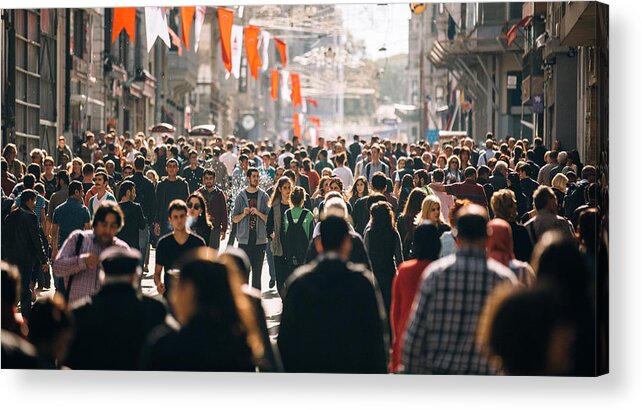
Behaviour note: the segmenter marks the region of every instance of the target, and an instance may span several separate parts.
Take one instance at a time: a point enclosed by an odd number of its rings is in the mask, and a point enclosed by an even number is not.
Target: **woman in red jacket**
[[[394,373],[399,370],[403,341],[402,339],[415,297],[419,289],[423,272],[431,262],[438,258],[441,248],[441,244],[437,227],[430,223],[424,223],[417,227],[414,234],[413,249],[416,258],[402,263],[399,267],[392,286],[392,298],[390,312],[390,317],[392,332],[392,352],[389,365],[389,371]]]

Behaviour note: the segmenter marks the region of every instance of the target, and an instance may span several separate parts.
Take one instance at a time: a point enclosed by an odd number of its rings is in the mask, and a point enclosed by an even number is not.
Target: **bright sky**
[[[336,5],[342,10],[344,21],[344,27],[350,30],[355,37],[365,41],[368,55],[373,59],[377,59],[408,52],[408,21],[411,15],[408,3],[379,5],[375,4],[354,4]],[[378,51],[384,44],[387,51],[383,52]]]

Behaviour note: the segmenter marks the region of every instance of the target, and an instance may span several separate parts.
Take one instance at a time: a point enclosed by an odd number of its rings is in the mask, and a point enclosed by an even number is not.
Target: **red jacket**
[[[397,274],[393,280],[390,318],[392,330],[392,353],[390,358],[389,369],[390,372],[396,372],[401,362],[401,354],[403,346],[403,337],[412,308],[415,297],[418,292],[421,282],[422,274],[431,261],[414,259],[402,263],[399,267]]]

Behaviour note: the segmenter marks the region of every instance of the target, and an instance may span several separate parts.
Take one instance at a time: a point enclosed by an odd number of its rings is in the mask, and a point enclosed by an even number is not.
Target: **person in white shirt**
[[[488,165],[488,161],[495,156],[495,152],[493,149],[493,143],[492,139],[487,139],[485,143],[485,152],[481,153],[478,160],[477,167],[484,165]]]
[[[352,172],[346,165],[346,154],[342,152],[334,158],[335,167],[333,173],[342,180],[343,184],[344,192],[350,191],[354,182],[354,178]]]
[[[284,148],[285,146],[285,152],[280,155],[279,156],[277,162],[278,166],[286,168],[285,166],[285,162],[284,161],[286,157],[294,158],[294,154],[292,153],[292,149],[293,149],[292,145],[290,142],[286,142]]]
[[[229,176],[231,175],[235,168],[238,161],[238,157],[234,153],[234,143],[230,142],[226,142],[226,152],[220,156],[219,160],[224,164],[226,168]]]

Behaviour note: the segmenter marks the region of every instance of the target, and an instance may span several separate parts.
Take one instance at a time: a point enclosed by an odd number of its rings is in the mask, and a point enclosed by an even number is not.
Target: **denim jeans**
[[[143,266],[146,260],[147,254],[149,250],[149,246],[150,236],[149,227],[146,227],[140,230],[139,231],[139,247],[142,257],[142,262]]]
[[[266,246],[266,256],[268,264],[270,278],[275,280],[275,264],[273,255],[270,246],[272,241],[268,236],[268,242]]]
[[[250,261],[251,269],[251,286],[261,291],[261,275],[265,250],[266,245],[249,245],[239,244],[239,248],[243,250],[247,255]]]

